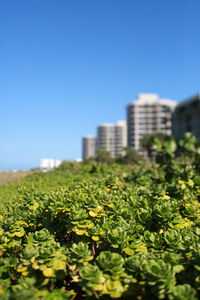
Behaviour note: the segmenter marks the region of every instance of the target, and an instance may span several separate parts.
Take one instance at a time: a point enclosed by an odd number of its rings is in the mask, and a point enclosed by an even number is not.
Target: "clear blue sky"
[[[157,93],[162,97],[181,101],[197,93],[200,89],[200,20],[199,16],[200,6],[199,0],[96,0],[1,0],[0,5],[0,94],[1,106],[0,129],[0,169],[27,169],[39,166],[40,158],[74,159],[81,156],[81,139],[83,135],[96,134],[96,125],[105,122],[115,122],[120,119],[126,119],[126,105],[136,97],[139,92]]]

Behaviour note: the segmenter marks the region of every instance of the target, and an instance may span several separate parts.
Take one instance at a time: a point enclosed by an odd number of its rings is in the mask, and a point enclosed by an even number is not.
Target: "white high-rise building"
[[[170,135],[172,132],[172,113],[176,106],[176,102],[168,99],[159,99],[158,94],[139,94],[137,99],[131,102],[127,107],[127,112],[128,134],[128,145],[133,148],[139,151],[140,150],[140,141],[141,137],[145,134],[156,132],[163,132]]]
[[[115,157],[122,156],[125,154],[124,148],[127,147],[127,122],[123,120],[124,121],[118,121],[115,125]]]
[[[97,147],[99,148],[103,148],[110,152],[111,157],[114,157],[115,155],[115,126],[114,124],[106,123],[107,124],[102,124],[98,126],[97,132]]]
[[[96,154],[96,144],[97,140],[96,136],[84,136],[82,140],[82,154],[83,160],[87,159],[91,157],[94,157]]]
[[[97,146],[99,148],[103,148],[110,152],[111,157],[114,157],[123,156],[124,153],[123,148],[127,146],[127,125],[126,121],[119,121],[115,124],[110,123],[98,125],[98,129]]]

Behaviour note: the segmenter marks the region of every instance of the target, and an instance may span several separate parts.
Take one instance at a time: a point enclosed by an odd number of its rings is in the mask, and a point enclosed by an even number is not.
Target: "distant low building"
[[[172,125],[173,136],[178,140],[182,138],[185,132],[191,132],[195,135],[197,139],[200,139],[200,93],[178,104],[173,114],[173,127]]]
[[[49,171],[53,169],[58,167],[61,163],[61,160],[51,159],[40,159],[40,170],[44,172]]]
[[[75,162],[82,162],[82,158],[77,158],[76,157]]]

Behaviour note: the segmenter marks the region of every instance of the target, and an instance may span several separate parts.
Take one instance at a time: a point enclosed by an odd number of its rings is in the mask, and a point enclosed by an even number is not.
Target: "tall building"
[[[105,123],[107,124],[102,124],[98,126],[97,131],[97,147],[99,148],[103,148],[110,152],[111,157],[115,157],[115,125],[113,124]]]
[[[123,156],[125,153],[123,149],[126,147],[127,147],[127,122],[125,121],[118,121],[115,125],[115,156],[117,157],[119,156]]]
[[[140,150],[140,141],[141,137],[145,134],[156,132],[162,132],[166,133],[170,135],[172,132],[172,113],[176,105],[176,102],[171,100],[165,99],[159,99],[158,94],[139,94],[137,99],[130,103],[127,107],[127,112],[128,134],[128,145],[133,148],[139,151]]]
[[[173,133],[174,137],[178,140],[182,138],[185,132],[192,132],[196,137],[196,138],[200,139],[200,93],[184,101],[177,105],[173,114],[173,127],[172,125]]]
[[[108,124],[102,124],[98,126],[98,132],[97,147],[100,148],[104,148],[108,151],[110,152],[112,158],[113,157],[123,156],[124,153],[123,148],[127,146],[127,125],[126,121],[119,121],[115,124],[111,124],[107,123]]]
[[[84,136],[82,140],[82,148],[83,152],[82,154],[83,160],[87,159],[91,157],[94,157],[96,154],[96,146],[97,140],[96,136]]]

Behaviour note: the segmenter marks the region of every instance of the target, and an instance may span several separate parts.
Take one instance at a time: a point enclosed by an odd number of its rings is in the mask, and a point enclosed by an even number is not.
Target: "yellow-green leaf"
[[[51,268],[47,268],[43,270],[43,275],[46,277],[52,277],[54,274],[54,270]]]
[[[77,235],[81,235],[85,234],[85,232],[87,231],[83,230],[76,229],[75,231]]]
[[[66,266],[66,262],[64,261],[58,260],[54,262],[53,267],[55,270],[65,270]]]
[[[48,294],[48,290],[41,290],[40,292],[39,290],[36,294],[36,296],[41,297],[43,297]]]
[[[21,263],[17,268],[17,272],[22,273],[20,272],[25,272],[27,269],[27,267],[22,265]]]
[[[130,256],[134,254],[134,250],[128,247],[124,249],[124,251],[127,255],[131,255]]]
[[[29,273],[28,271],[24,271],[23,273],[22,271],[22,276],[26,276],[30,274]]]
[[[92,240],[97,241],[99,241],[100,237],[99,239],[99,236],[92,236]]]
[[[14,233],[15,236],[20,237],[24,236],[25,232],[23,228],[21,230]]]
[[[93,211],[89,211],[89,215],[92,217],[96,217],[97,215],[97,213]]]

